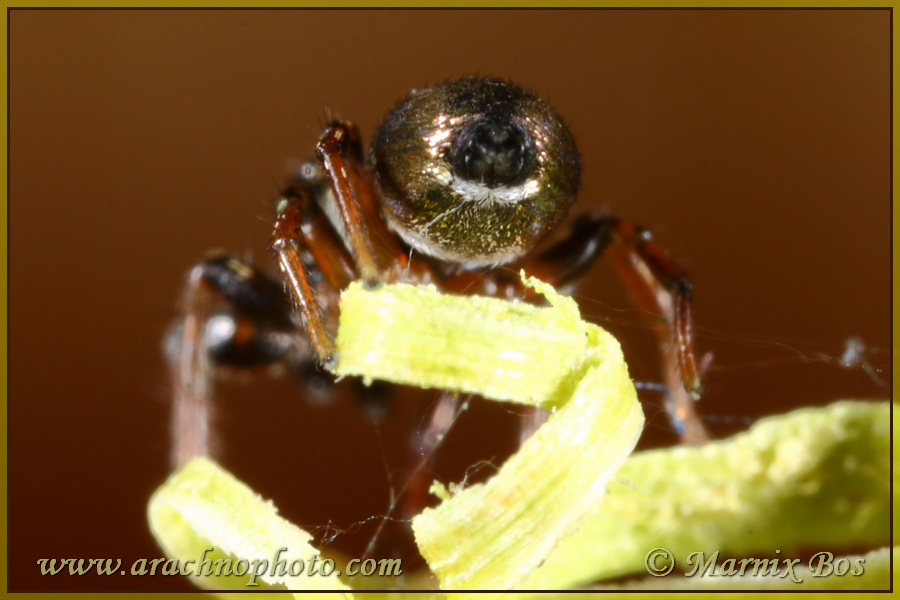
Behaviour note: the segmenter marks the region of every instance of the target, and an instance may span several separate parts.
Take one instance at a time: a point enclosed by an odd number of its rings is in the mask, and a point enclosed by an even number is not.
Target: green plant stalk
[[[337,340],[339,358],[335,374],[361,376],[367,382],[378,379],[414,386],[480,394],[485,398],[553,408],[568,402],[587,370],[600,360],[598,353],[609,352],[608,362],[621,361],[621,352],[616,341],[599,327],[582,321],[576,303],[570,298],[557,294],[552,287],[532,277],[525,282],[547,297],[552,306],[546,307],[485,297],[442,294],[432,286],[399,284],[382,286],[375,290],[368,290],[360,283],[354,283],[342,293],[340,325]]]
[[[200,573],[199,557],[206,546],[213,549],[207,556],[213,563],[210,567],[214,572],[216,559],[268,560],[273,564],[276,551],[282,547],[288,549],[279,556],[289,564],[296,559],[302,559],[307,566],[314,557],[321,563],[320,553],[308,543],[313,536],[278,516],[276,508],[211,460],[202,457],[194,459],[173,475],[151,498],[148,508],[148,518],[151,530],[168,557],[182,561],[195,560],[191,568],[194,573]],[[249,576],[212,577],[189,575],[199,586],[211,589],[265,589],[272,585],[293,589],[329,591],[350,591],[336,576],[308,576],[305,572],[297,577],[272,575],[268,572],[256,579],[257,586],[248,586]]]
[[[372,292],[354,284],[342,295],[342,313],[338,341],[338,374],[380,378],[398,383],[477,393],[487,398],[550,407],[555,413],[488,482],[450,493],[442,490],[443,503],[413,518],[413,528],[419,548],[444,589],[506,590],[517,587],[549,556],[562,539],[573,533],[601,501],[608,481],[631,452],[643,427],[643,416],[617,340],[600,328],[582,321],[575,302],[535,279],[525,282],[545,295],[553,306],[545,308],[493,299],[447,296],[427,286],[389,286]]]
[[[529,589],[557,589],[633,573],[646,573],[644,559],[651,549],[662,546],[673,553],[678,566],[685,567],[688,554],[702,551],[707,559],[718,550],[722,561],[729,557],[770,556],[794,557],[800,549],[839,552],[843,549],[889,545],[891,499],[890,404],[843,401],[824,408],[810,408],[758,421],[749,431],[698,447],[680,447],[636,453],[624,465],[596,513],[575,535],[569,537],[525,585]],[[850,584],[862,585],[859,578],[848,578]],[[821,584],[823,580],[807,580],[807,584]],[[830,578],[831,585],[840,585],[838,578]]]

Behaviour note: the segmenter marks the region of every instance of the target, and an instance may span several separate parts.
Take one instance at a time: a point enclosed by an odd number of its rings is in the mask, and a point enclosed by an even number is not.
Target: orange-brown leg
[[[211,302],[211,290],[204,280],[202,267],[198,265],[191,270],[183,302],[185,317],[179,328],[174,330],[168,342],[168,356],[173,385],[172,432],[172,462],[176,469],[183,465],[193,457],[210,455],[210,392],[211,378],[208,354],[205,346],[203,332],[208,319]]]
[[[452,426],[464,404],[458,392],[441,391],[434,403],[428,407],[423,415],[422,426],[416,429],[410,442],[411,464],[416,465],[410,476],[405,489],[404,518],[411,518],[420,512],[426,506],[429,496],[429,487],[435,476],[431,471],[434,464],[436,451],[445,436]]]
[[[384,223],[369,177],[363,165],[360,139],[355,126],[347,122],[334,122],[327,127],[317,146],[317,155],[332,189],[359,277],[370,284],[403,280],[429,282],[434,280],[434,273],[425,261],[410,263],[406,252]]]
[[[326,128],[317,146],[317,156],[323,167],[330,182],[346,233],[359,276],[366,281],[372,284],[383,281],[384,268],[378,264],[371,236],[352,181],[356,177],[357,164],[361,157],[361,149],[358,133],[351,124],[335,123]]]
[[[692,287],[687,275],[653,242],[650,233],[626,221],[616,220],[613,225],[614,257],[619,271],[639,305],[649,311],[656,309],[661,313],[667,324],[658,328],[663,357],[665,382],[669,390],[666,408],[684,443],[704,443],[710,438],[695,409],[694,401],[700,398],[702,391],[700,376],[693,346]]]
[[[308,251],[318,271],[320,271],[331,288],[336,291],[342,290],[356,278],[354,263],[342,240],[329,221],[318,204],[312,200],[308,191],[301,186],[294,186],[283,191],[277,203],[277,212],[281,213],[290,206],[296,207],[296,227],[298,236],[302,238],[303,247]]]
[[[327,368],[333,367],[337,359],[334,339],[335,333],[323,307],[319,304],[306,267],[303,263],[302,254],[311,250],[305,241],[302,229],[305,217],[303,211],[304,205],[310,205],[309,197],[299,192],[281,199],[278,206],[278,213],[270,247],[270,252],[281,270],[293,301],[298,309],[313,347],[321,363]],[[333,269],[334,274],[340,273],[338,269]]]
[[[172,425],[173,446],[172,461],[177,468],[195,456],[205,456],[211,454],[211,416],[215,365],[250,367],[280,362],[291,356],[297,342],[296,329],[281,287],[256,269],[233,257],[216,254],[197,264],[190,272],[183,301],[183,317],[167,338],[167,354],[171,369],[173,402]]]
[[[661,314],[667,323],[658,329],[664,358],[664,374],[670,393],[666,406],[674,425],[685,443],[699,443],[707,440],[708,436],[692,404],[701,394],[701,383],[693,346],[691,283],[685,272],[653,241],[649,232],[627,221],[611,217],[595,215],[583,217],[576,221],[567,237],[538,256],[525,267],[528,273],[557,286],[573,283],[608,246],[612,245],[620,274],[641,308]]]

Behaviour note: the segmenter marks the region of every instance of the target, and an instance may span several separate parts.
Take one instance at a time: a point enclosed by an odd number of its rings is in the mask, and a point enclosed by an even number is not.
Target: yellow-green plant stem
[[[234,589],[253,590],[275,585],[290,589],[333,591],[350,591],[337,576],[308,576],[308,570],[297,576],[279,575],[274,565],[278,548],[286,548],[277,558],[285,560],[286,567],[296,560],[302,560],[306,568],[314,558],[321,564],[320,553],[309,544],[311,535],[277,515],[276,508],[211,460],[202,457],[194,459],[177,472],[152,496],[148,508],[148,517],[151,530],[168,557],[179,561],[180,565],[199,586],[211,589]],[[266,573],[252,579],[249,574],[225,576],[223,565],[228,564],[231,570],[240,558],[247,562],[267,560]],[[209,569],[214,575],[205,577],[201,557],[210,559]],[[205,547],[212,549],[204,555]],[[217,567],[221,575],[215,575]]]
[[[419,548],[444,589],[514,589],[549,556],[562,539],[573,533],[602,500],[606,485],[633,448],[643,427],[643,416],[617,340],[600,328],[582,321],[575,302],[535,279],[525,281],[547,297],[552,306],[544,308],[494,299],[448,296],[426,286],[389,286],[370,292],[355,284],[343,293],[341,325],[338,337],[338,373],[374,377],[405,384],[478,393],[484,397],[548,407],[555,413],[486,484],[474,485],[451,494],[443,492],[444,501],[435,509],[428,509],[414,519],[413,528]]]
[[[623,465],[603,502],[585,526],[565,541],[525,585],[530,589],[556,589],[627,574],[646,574],[645,560],[650,550],[661,547],[671,551],[680,570],[691,553],[703,552],[706,560],[719,550],[720,562],[732,557],[759,556],[794,558],[798,551],[823,550],[840,555],[842,549],[887,546],[890,540],[891,480],[890,430],[891,404],[844,401],[822,408],[810,408],[760,420],[749,431],[698,447],[680,447],[636,453]],[[860,578],[847,578],[848,585],[861,585]],[[838,586],[845,582],[833,576],[830,584]],[[807,580],[807,584],[820,585],[821,579]]]

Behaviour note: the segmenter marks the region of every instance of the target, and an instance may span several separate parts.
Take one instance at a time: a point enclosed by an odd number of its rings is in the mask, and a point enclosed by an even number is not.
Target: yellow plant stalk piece
[[[189,573],[198,573],[199,558],[207,546],[213,549],[204,556],[212,561],[211,569],[215,573],[217,559],[231,559],[232,566],[239,558],[251,565],[253,560],[267,560],[266,573],[254,578],[250,576],[210,577],[189,575],[198,585],[212,589],[233,589],[252,590],[265,589],[267,584],[280,584],[295,590],[350,591],[336,576],[308,576],[308,567],[313,558],[321,565],[323,560],[309,542],[312,536],[279,516],[275,507],[208,458],[195,458],[177,472],[152,495],[148,508],[148,516],[151,530],[168,557],[182,561],[193,560]],[[307,568],[298,576],[272,574],[277,550],[283,547],[288,549],[278,556],[289,565],[296,559],[302,559]],[[264,584],[247,586],[247,582]]]
[[[691,570],[686,561],[690,554],[704,552],[704,563],[718,551],[720,564],[729,558],[756,556],[795,558],[799,550],[830,551],[839,557],[841,549],[874,548],[890,544],[891,479],[891,407],[889,402],[842,401],[823,408],[806,408],[762,419],[748,430],[726,440],[712,442],[700,447],[679,447],[635,453],[626,461],[596,512],[575,535],[568,538],[524,586],[528,589],[560,589],[627,574],[647,574],[645,559],[653,548],[664,548],[672,553],[679,569]],[[823,588],[874,589],[887,586],[887,575],[879,581],[874,568],[863,577],[807,577],[801,585],[788,580],[787,587],[795,589]],[[677,584],[699,589],[710,584],[699,577],[687,578],[677,572],[654,580],[661,589]],[[749,585],[735,577],[718,576],[721,587]],[[765,576],[757,581],[761,590],[773,583]]]
[[[476,393],[487,398],[543,406],[555,412],[488,483],[475,485],[452,494],[439,494],[446,499],[436,509],[427,509],[412,521],[419,549],[444,589],[504,590],[517,588],[550,554],[562,539],[573,533],[602,500],[608,481],[631,452],[642,429],[644,419],[617,340],[602,329],[581,320],[576,303],[534,278],[526,282],[548,298],[552,306],[547,308],[488,298],[443,295],[430,286],[389,285],[370,292],[354,283],[342,296],[336,373],[382,379],[398,383]]]

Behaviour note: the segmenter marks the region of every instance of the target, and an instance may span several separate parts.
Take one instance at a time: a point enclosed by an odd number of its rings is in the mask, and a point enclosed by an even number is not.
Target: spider
[[[210,451],[209,409],[216,366],[243,368],[286,363],[310,382],[320,384],[336,361],[335,338],[340,290],[359,278],[374,287],[384,282],[432,283],[445,291],[532,300],[516,273],[519,267],[556,287],[571,288],[605,249],[613,248],[622,277],[642,307],[660,313],[659,334],[664,353],[669,399],[666,406],[684,441],[702,441],[706,434],[691,405],[700,394],[700,378],[693,348],[690,280],[644,230],[627,221],[602,214],[579,216],[559,242],[534,250],[564,218],[575,199],[580,182],[580,158],[571,132],[548,104],[521,87],[499,79],[474,77],[448,81],[412,93],[395,107],[378,128],[366,156],[356,126],[338,120],[327,125],[316,147],[316,161],[307,162],[278,198],[270,252],[281,273],[281,283],[243,260],[220,253],[209,257],[191,269],[184,298],[184,315],[168,346],[174,376],[173,458],[176,466]],[[449,393],[435,411],[424,445],[435,444],[447,422]]]

